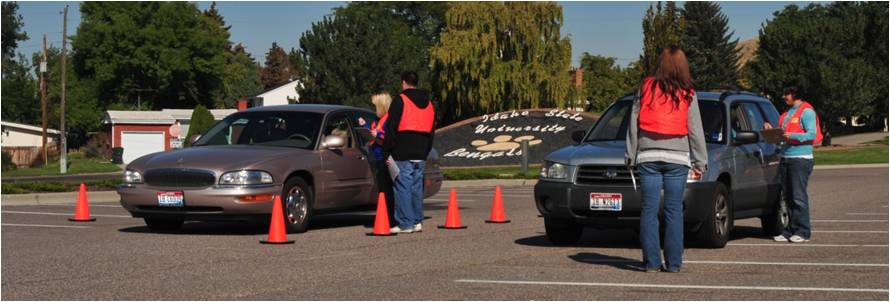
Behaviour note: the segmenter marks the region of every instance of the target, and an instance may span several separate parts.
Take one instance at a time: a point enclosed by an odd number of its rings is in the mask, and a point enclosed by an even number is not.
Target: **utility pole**
[[[133,89],[130,89],[130,91],[137,92],[137,106],[138,110],[141,110],[141,92],[151,92],[156,91],[156,89],[146,88],[137,88]]]
[[[46,87],[45,76],[47,69],[47,56],[46,33],[43,36],[43,47],[42,60],[40,64],[40,87],[41,99],[42,140],[42,146],[44,161],[44,166],[48,165],[47,144],[47,120]]]
[[[63,12],[63,31],[62,42],[61,65],[61,99],[60,103],[61,109],[60,137],[61,141],[60,172],[62,174],[67,174],[67,150],[66,127],[65,121],[66,111],[66,58],[67,22],[68,5],[66,5]]]

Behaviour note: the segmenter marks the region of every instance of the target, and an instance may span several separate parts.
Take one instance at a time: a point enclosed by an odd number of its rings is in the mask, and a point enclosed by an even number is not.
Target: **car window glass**
[[[599,141],[624,140],[626,136],[627,122],[629,118],[632,101],[620,101],[608,109],[597,122],[593,129],[585,140],[586,141]]]
[[[734,103],[730,112],[730,116],[731,128],[733,132],[744,131],[748,131],[748,129],[745,118],[745,114],[741,107],[741,103]]]
[[[353,141],[351,132],[349,128],[349,119],[346,115],[341,113],[342,114],[337,114],[330,119],[326,125],[323,133],[324,137],[332,136],[338,136],[343,138],[346,142],[346,148],[353,148]]]
[[[355,121],[353,124],[355,128],[360,128],[371,129],[371,125],[378,120],[378,118],[375,113],[363,111],[351,111],[350,114],[352,116],[352,120]],[[369,142],[362,136],[357,134],[357,138],[361,147],[365,145]]]
[[[765,120],[760,110],[755,103],[743,103],[742,107],[745,114],[745,117],[748,122],[749,131],[759,131],[763,130],[764,126]]]
[[[699,107],[702,124],[706,140],[709,143],[723,143],[725,135],[724,133],[725,119],[724,107],[722,103],[714,101],[705,101],[699,100]]]
[[[775,107],[772,103],[762,102],[758,102],[758,104],[762,110],[766,117],[766,120],[771,123],[772,126],[777,128],[779,115]]]
[[[207,135],[202,136],[194,145],[262,145],[310,149],[314,146],[322,116],[316,113],[300,112],[268,112],[260,111],[233,114],[216,124],[207,131]]]

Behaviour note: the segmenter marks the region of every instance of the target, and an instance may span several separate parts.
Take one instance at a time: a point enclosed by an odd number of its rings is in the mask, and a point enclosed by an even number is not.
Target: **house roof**
[[[159,111],[128,111],[108,110],[102,123],[109,124],[172,124],[178,120],[190,120],[193,109],[164,109]],[[219,120],[237,111],[236,109],[211,109],[210,111],[215,120]]]
[[[4,121],[0,121],[0,123],[4,129],[7,128],[17,128],[22,129],[39,132],[43,132],[41,127],[24,124],[10,122]],[[54,134],[60,134],[59,130],[47,128],[47,133]]]
[[[284,89],[288,89],[288,88],[292,90],[295,89],[295,86],[299,85],[300,81],[298,80],[293,80],[295,81],[288,82],[267,90],[260,93],[256,95],[249,97],[248,98],[250,99],[261,98],[265,95],[278,90]]]

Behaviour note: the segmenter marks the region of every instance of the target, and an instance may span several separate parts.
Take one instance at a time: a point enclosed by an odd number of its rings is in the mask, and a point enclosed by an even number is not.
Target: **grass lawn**
[[[882,140],[878,140],[864,143],[865,144],[873,144],[888,145],[888,137],[886,137]]]
[[[82,158],[69,158],[69,162],[67,174],[89,173],[112,172],[122,171],[118,166],[107,161]],[[60,175],[60,165],[58,161],[50,162],[48,166],[44,167],[26,168],[20,168],[2,173],[4,177],[21,176],[55,175]]]
[[[527,175],[520,175],[520,169],[518,165],[511,167],[494,167],[472,168],[443,168],[444,176],[446,180],[464,180],[487,179],[537,179],[542,165],[529,165],[528,171]]]
[[[860,148],[836,150],[816,150],[814,156],[816,165],[832,165],[888,163],[888,147],[866,147],[864,148]],[[884,141],[886,145],[886,139]]]
[[[36,193],[59,192],[73,192],[79,190],[80,182],[41,182],[36,181],[32,182],[7,182],[2,184],[1,194],[17,194]],[[104,180],[86,181],[85,183],[89,191],[102,191],[113,190],[123,182],[119,179],[108,179]]]

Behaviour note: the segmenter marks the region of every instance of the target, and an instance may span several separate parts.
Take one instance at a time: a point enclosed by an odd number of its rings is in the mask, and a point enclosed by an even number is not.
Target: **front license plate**
[[[622,194],[618,193],[590,193],[590,210],[599,211],[622,211]]]
[[[184,197],[183,192],[158,192],[157,195],[158,205],[168,207],[182,207],[183,205]]]

